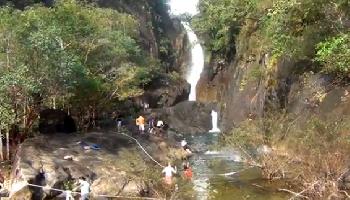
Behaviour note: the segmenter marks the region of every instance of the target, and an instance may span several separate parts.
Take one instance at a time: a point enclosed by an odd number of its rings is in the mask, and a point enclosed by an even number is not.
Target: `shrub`
[[[329,73],[334,73],[340,76],[348,76],[350,72],[350,34],[341,34],[331,38],[325,41],[318,44],[317,47],[317,51],[315,60],[323,64],[323,71]]]

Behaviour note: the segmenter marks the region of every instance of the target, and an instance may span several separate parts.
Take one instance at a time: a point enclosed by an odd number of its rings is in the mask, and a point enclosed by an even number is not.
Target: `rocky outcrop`
[[[98,3],[101,6],[116,9],[120,11],[128,13],[134,16],[139,22],[139,40],[144,50],[149,53],[152,57],[160,60],[163,68],[166,72],[166,75],[161,76],[150,85],[145,88],[145,94],[138,98],[136,98],[136,101],[148,102],[152,108],[166,107],[173,106],[177,103],[188,99],[189,89],[190,91],[189,85],[182,77],[184,77],[186,72],[189,59],[189,46],[186,33],[179,19],[173,19],[169,16],[168,9],[166,2],[162,0],[140,0],[136,2],[128,0],[99,0]]]
[[[163,64],[167,67],[167,71],[180,71],[182,66],[187,62],[188,52],[188,43],[185,31],[179,21],[175,19],[171,19],[168,12],[168,7],[165,1],[161,0],[140,0],[136,1],[128,0],[97,0],[98,4],[103,7],[113,8],[114,9],[131,14],[139,21],[139,29],[140,35],[139,40],[144,49],[153,57],[161,60]]]
[[[187,134],[205,133],[209,131],[212,127],[211,121],[211,117],[212,105],[208,105],[196,102],[192,102],[186,101],[187,102],[182,102],[172,107],[161,110],[161,117],[164,118],[170,129],[172,129],[176,132]]]
[[[254,44],[254,32],[250,32],[245,35],[241,34],[237,39],[236,53],[233,60],[222,60],[213,54],[205,69],[197,86],[197,93],[199,101],[206,103],[216,102],[220,109],[221,120],[220,123],[224,131],[230,131],[232,127],[249,118],[261,117],[271,111],[276,112],[286,111],[295,115],[302,115],[315,114],[322,116],[333,114],[338,115],[350,115],[348,102],[349,94],[349,86],[346,86],[331,76],[324,75],[316,70],[312,62],[303,60],[277,59],[251,45]]]
[[[92,195],[102,194],[115,195],[127,195],[138,196],[142,190],[148,190],[141,175],[145,168],[145,164],[133,145],[126,139],[115,133],[96,133],[87,134],[83,136],[75,134],[68,135],[62,134],[53,134],[49,136],[42,135],[35,138],[26,140],[21,146],[16,156],[16,160],[14,164],[14,171],[12,175],[12,186],[11,191],[12,199],[18,199],[22,200],[51,198],[59,196],[61,193],[43,189],[31,187],[29,188],[25,186],[26,182],[64,190],[72,188],[72,182],[83,176],[88,178],[91,183],[91,189]],[[86,144],[98,144],[101,148],[100,150],[86,149]],[[84,142],[78,145],[79,140]]]
[[[180,78],[176,80],[175,80],[165,77],[153,82],[147,89],[145,93],[140,97],[140,101],[147,102],[149,102],[151,108],[155,108],[170,107],[175,105],[180,102],[185,101],[187,100],[190,92],[190,84],[189,84],[184,80]]]
[[[220,124],[224,131],[228,131],[235,125],[251,116],[257,117],[263,115],[264,108],[267,92],[264,82],[260,77],[250,77],[250,74],[265,70],[266,68],[267,58],[265,55],[261,55],[253,61],[240,60],[236,60],[230,64],[222,61],[213,61],[205,67],[207,68],[202,75],[198,87],[197,85],[198,93],[197,92],[199,101],[206,103],[215,102],[218,106],[221,117]]]

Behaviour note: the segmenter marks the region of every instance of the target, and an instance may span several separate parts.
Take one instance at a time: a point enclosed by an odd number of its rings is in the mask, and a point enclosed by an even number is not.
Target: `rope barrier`
[[[128,137],[130,139],[134,140],[137,144],[149,158],[159,166],[163,168],[165,167],[152,157],[145,149],[138,141],[138,140],[133,137],[128,135],[124,133],[119,132],[115,132],[115,133]]]
[[[74,199],[72,195],[73,194],[81,194],[80,192],[76,192],[68,190],[63,190],[49,187],[45,186],[43,186],[27,183],[26,185],[30,186],[44,189],[49,190],[60,192],[61,192],[66,195],[66,200]],[[104,195],[100,195],[96,194],[98,195],[92,195],[95,197],[99,197],[116,198],[131,199],[135,199],[152,200],[162,200],[159,198],[146,197],[126,196],[122,196]]]
[[[60,192],[65,195],[66,198],[64,199],[69,200],[74,199],[72,195],[82,194],[80,192],[76,192],[68,190],[64,190],[53,188],[47,186],[43,186],[27,183],[25,184],[28,186],[29,186],[41,188],[46,190],[50,190]],[[116,132],[116,133],[124,136],[136,142],[136,143],[147,156],[154,162],[159,166],[163,168],[164,166],[162,165],[150,155],[137,139],[124,133],[120,132]],[[115,198],[130,199],[134,199],[153,200],[162,200],[159,198],[146,197],[126,196],[122,196],[104,195],[100,195],[96,194],[98,195],[92,195],[95,197],[100,197]],[[228,176],[236,174],[252,168],[253,167],[248,167],[250,168],[243,169],[235,172],[231,172],[222,174],[214,174],[212,175],[224,176]]]
[[[56,191],[65,194],[66,200],[74,199],[72,195],[75,194],[81,194],[80,192],[76,192],[68,190],[64,190],[43,186],[27,183],[28,186],[36,187],[48,190]],[[136,143],[147,156],[160,167],[164,168],[166,166],[161,165],[158,161],[153,158],[140,143],[137,139],[131,136],[121,132],[114,132],[116,133],[127,137],[132,140],[136,142]],[[123,196],[103,195],[93,195],[96,197],[118,198],[129,199],[135,199],[154,200],[160,200],[160,198],[142,197]],[[222,174],[212,174],[214,175],[225,176],[229,176],[234,174],[239,173],[243,171],[251,168],[252,167],[235,172],[231,172]]]
[[[162,165],[151,156],[140,143],[137,139],[131,136],[121,132],[113,132],[127,137],[130,139],[134,140],[137,144],[144,152],[148,157],[158,165],[163,168],[166,167]],[[249,168],[234,172],[230,172],[221,174],[213,174],[211,175],[224,176],[230,176],[238,173],[242,173],[241,172],[249,169],[254,167],[256,166],[251,166],[253,167],[249,167]]]

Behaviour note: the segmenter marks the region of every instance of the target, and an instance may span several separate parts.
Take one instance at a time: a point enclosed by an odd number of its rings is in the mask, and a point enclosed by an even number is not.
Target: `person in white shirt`
[[[166,174],[165,175],[165,182],[170,185],[172,184],[172,178],[173,174],[176,174],[177,172],[176,165],[175,168],[172,167],[170,162],[169,161],[168,166],[164,167],[164,170],[163,168],[162,173]]]
[[[184,138],[181,142],[181,146],[183,149],[184,150],[189,154],[192,154],[192,152],[188,144],[187,143],[187,142]]]
[[[181,146],[184,147],[187,145],[187,142],[184,138],[181,142]]]
[[[158,120],[157,122],[157,126],[158,128],[162,128],[164,126],[164,122],[162,120]]]
[[[88,200],[89,198],[90,189],[90,185],[88,181],[84,178],[86,177],[81,177],[80,179],[79,177],[79,182],[80,186],[79,184],[81,196],[80,200]]]

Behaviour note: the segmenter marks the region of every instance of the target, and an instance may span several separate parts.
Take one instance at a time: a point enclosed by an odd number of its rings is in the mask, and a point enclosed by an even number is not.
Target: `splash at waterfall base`
[[[212,110],[211,114],[212,120],[212,129],[208,132],[216,133],[220,132],[220,129],[218,127],[218,113],[216,111]]]

